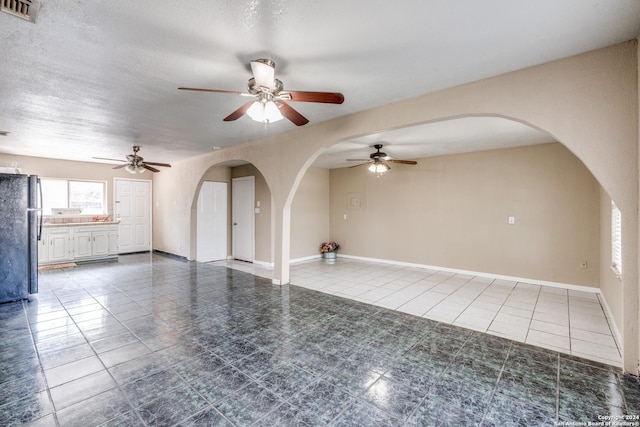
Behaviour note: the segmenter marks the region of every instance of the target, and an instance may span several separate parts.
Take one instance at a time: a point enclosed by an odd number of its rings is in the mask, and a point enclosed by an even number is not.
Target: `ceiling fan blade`
[[[285,117],[295,124],[297,126],[301,126],[306,124],[310,121],[307,119],[297,111],[285,102],[280,100],[278,103],[280,107],[280,111],[284,117]]]
[[[349,166],[349,168],[353,168],[361,166],[370,164],[372,162],[367,162],[365,163],[364,163],[352,166]]]
[[[295,91],[294,91],[287,90],[279,93],[278,96],[285,100],[296,102],[310,102],[321,103],[342,104],[344,101],[344,96],[342,93],[324,92]]]
[[[155,172],[160,172],[160,170],[152,167],[150,166],[146,163],[142,163],[142,167],[150,171]]]
[[[195,88],[183,87],[179,87],[178,90],[183,90],[198,91],[207,92],[222,93],[240,95],[244,95],[245,93],[243,92],[227,90],[208,89],[202,88]]]
[[[129,163],[124,163],[126,164],[119,165],[112,168],[113,169],[118,169],[126,167],[128,164]]]
[[[233,121],[238,119],[244,115],[249,108],[253,103],[255,101],[249,101],[230,114],[230,115],[224,118],[223,121]]]
[[[169,164],[164,163],[150,162],[143,162],[148,165],[149,165],[165,167],[171,167],[171,165]]]
[[[412,165],[416,165],[417,163],[416,161],[404,160],[393,159],[389,159],[388,162],[403,164]]]
[[[126,160],[116,159],[106,158],[96,157],[92,157],[93,159],[104,160],[114,161],[121,162],[126,162]]]
[[[256,86],[261,87],[265,87],[271,90],[275,90],[275,65],[272,61],[260,60],[250,61],[251,68],[256,82]]]
[[[346,159],[346,161],[354,161],[369,162],[372,160],[368,159]]]

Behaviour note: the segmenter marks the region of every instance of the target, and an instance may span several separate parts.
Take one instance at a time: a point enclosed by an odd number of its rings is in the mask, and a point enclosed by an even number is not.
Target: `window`
[[[41,178],[43,198],[43,215],[52,215],[52,208],[81,209],[81,214],[92,215],[100,215],[105,214],[105,192],[106,183],[101,181],[82,181],[59,179]]]
[[[612,201],[611,204],[611,231],[612,253],[612,268],[616,274],[620,277],[622,273],[622,256],[621,215],[620,211]]]

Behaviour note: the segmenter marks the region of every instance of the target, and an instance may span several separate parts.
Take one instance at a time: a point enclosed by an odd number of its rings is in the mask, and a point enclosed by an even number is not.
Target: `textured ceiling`
[[[9,131],[9,136],[0,136],[0,153],[87,160],[93,156],[122,158],[134,144],[142,146],[141,154],[150,161],[169,162],[274,133],[286,132],[296,127],[286,120],[265,127],[244,117],[232,123],[221,120],[246,100],[234,95],[177,91],[180,86],[243,90],[250,75],[248,61],[264,56],[277,61],[276,75],[288,89],[343,92],[346,99],[343,105],[296,103],[295,108],[315,123],[457,85],[636,38],[640,27],[640,0],[547,0],[529,1],[499,0],[407,1],[281,0],[212,1],[122,0],[44,0],[35,25],[0,12],[0,131]],[[338,159],[358,145],[363,147],[356,155],[363,156],[373,142],[398,136],[398,157],[444,152],[438,141],[456,140],[456,150],[483,149],[478,132],[500,125],[473,120],[459,122],[457,128],[469,125],[468,132],[446,134],[446,125],[417,127],[364,138],[333,149]],[[523,128],[512,132],[539,142],[544,136]],[[330,151],[318,161],[329,168]],[[427,141],[431,151],[415,141]]]
[[[359,165],[358,162],[347,161],[346,159],[368,159],[370,154],[375,151],[373,144],[382,144],[384,152],[393,158],[409,160],[441,155],[514,147],[554,142],[552,137],[546,133],[514,121],[495,117],[467,117],[382,132],[336,144],[328,149],[316,159],[315,166],[331,168]]]

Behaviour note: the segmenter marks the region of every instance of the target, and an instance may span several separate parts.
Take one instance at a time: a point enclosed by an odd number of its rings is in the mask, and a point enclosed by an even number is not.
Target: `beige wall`
[[[418,159],[418,166],[394,165],[389,172],[378,177],[364,168],[340,168],[331,171],[331,237],[343,244],[341,252],[346,254],[562,283],[597,287],[599,276],[599,185],[582,163],[561,144],[553,143],[533,146]],[[515,216],[515,225],[508,225],[508,216]],[[585,260],[588,268],[581,268]]]
[[[638,43],[639,33],[635,41],[636,53],[636,65],[635,69],[636,73],[636,115],[636,124],[637,136],[636,143],[638,147],[636,160],[638,169],[640,171],[640,44]],[[638,267],[640,264],[640,248],[634,253],[635,257],[631,258],[635,265],[635,278],[632,272],[631,280],[625,281],[624,286],[635,286],[640,288],[640,276],[638,273]],[[639,203],[638,208],[640,212],[640,178],[637,174],[636,176],[629,176],[629,180],[634,180],[638,186],[638,199]],[[640,301],[636,301],[635,304],[629,304],[628,311],[638,311],[640,308]],[[640,358],[640,336],[636,343],[638,347],[636,351]],[[640,246],[640,238],[634,242]],[[640,324],[636,332],[640,335]],[[633,218],[640,223],[640,218],[636,217]],[[625,237],[626,231],[623,229],[623,240]],[[636,232],[640,233],[640,224]],[[637,298],[640,299],[640,292],[638,292]],[[627,292],[627,297],[630,297],[629,292]],[[640,360],[638,360],[638,364],[640,364]],[[640,371],[639,367],[636,371]]]
[[[291,259],[299,259],[319,255],[319,248],[321,243],[330,239],[329,217],[330,193],[329,179],[330,174],[328,169],[311,167],[306,172],[297,191],[291,207]]]
[[[36,175],[46,178],[61,178],[83,180],[90,180],[105,181],[107,184],[107,207],[109,215],[113,215],[114,178],[137,179],[143,179],[152,180],[154,175],[150,172],[133,175],[127,172],[123,169],[113,169],[113,165],[98,163],[71,161],[25,156],[19,156],[0,154],[0,166],[5,166],[6,162],[17,162],[20,169],[23,174]]]

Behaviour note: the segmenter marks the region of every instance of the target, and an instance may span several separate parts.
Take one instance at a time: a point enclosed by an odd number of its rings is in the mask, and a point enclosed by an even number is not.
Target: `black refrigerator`
[[[41,189],[38,177],[34,175],[6,174],[0,174],[0,303],[24,299],[29,295],[38,291],[38,241],[41,235],[42,225],[41,207],[42,203]]]

